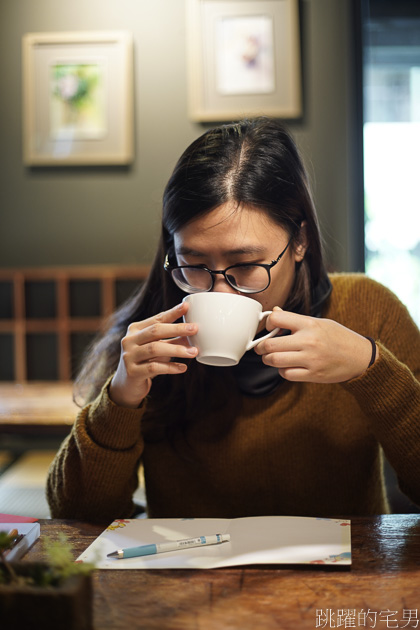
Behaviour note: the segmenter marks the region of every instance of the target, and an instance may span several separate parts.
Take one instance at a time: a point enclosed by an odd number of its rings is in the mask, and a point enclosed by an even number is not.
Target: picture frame
[[[301,62],[298,0],[187,0],[187,30],[188,106],[190,119],[197,122],[228,121],[261,115],[290,119],[302,116]]]
[[[22,40],[23,146],[23,163],[28,166],[113,165],[129,164],[134,158],[133,115],[133,43],[131,34],[125,31],[93,32],[74,32],[26,33]]]

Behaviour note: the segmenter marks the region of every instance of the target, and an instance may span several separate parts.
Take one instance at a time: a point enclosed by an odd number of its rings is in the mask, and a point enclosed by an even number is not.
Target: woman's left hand
[[[332,320],[301,315],[281,310],[276,306],[267,319],[267,329],[271,330],[277,327],[291,331],[290,335],[273,337],[262,342],[256,346],[255,351],[262,356],[264,364],[278,368],[280,375],[287,380],[320,383],[335,383],[347,381],[360,376],[368,367],[372,353],[372,345],[367,338]]]

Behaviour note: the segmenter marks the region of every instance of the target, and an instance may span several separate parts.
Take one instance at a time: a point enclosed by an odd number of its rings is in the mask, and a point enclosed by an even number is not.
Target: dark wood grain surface
[[[387,515],[370,518],[352,518],[352,548],[353,562],[351,567],[317,566],[285,567],[248,567],[207,570],[97,570],[94,575],[94,630],[110,629],[197,630],[230,629],[269,630],[302,630],[320,628],[375,628],[379,630],[390,628],[420,628],[420,515]],[[41,535],[56,536],[63,531],[73,543],[75,559],[105,527],[73,521],[41,520]],[[43,559],[41,543],[37,542],[25,559],[29,561]]]

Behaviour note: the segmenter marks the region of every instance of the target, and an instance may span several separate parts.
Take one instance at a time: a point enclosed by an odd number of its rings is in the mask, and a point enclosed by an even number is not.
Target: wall
[[[166,181],[180,152],[207,127],[189,121],[187,115],[187,85],[185,55],[185,0],[74,0],[65,3],[53,0],[2,0],[0,6],[0,38],[2,49],[0,57],[0,267],[75,264],[151,262],[158,234],[161,195]],[[21,36],[27,32],[74,30],[110,30],[115,28],[133,32],[135,49],[135,163],[129,167],[83,168],[24,168],[21,157]],[[301,0],[301,9],[305,112],[303,118],[290,124],[314,180],[315,197],[326,242],[329,262],[341,271],[356,268],[356,255],[352,240],[352,218],[355,214],[356,135],[354,130],[355,110],[351,0]]]

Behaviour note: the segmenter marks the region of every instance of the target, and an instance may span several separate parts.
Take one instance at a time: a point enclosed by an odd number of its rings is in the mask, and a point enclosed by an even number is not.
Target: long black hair
[[[326,274],[323,259],[320,232],[307,174],[293,138],[278,120],[262,117],[225,125],[209,130],[191,144],[180,157],[168,182],[163,195],[162,230],[156,254],[148,279],[138,293],[115,313],[108,329],[90,350],[76,384],[79,390],[88,400],[97,395],[106,380],[116,369],[120,353],[120,342],[131,322],[144,320],[179,303],[185,295],[174,283],[163,267],[165,256],[174,257],[173,239],[175,233],[191,221],[213,210],[228,201],[236,203],[238,212],[242,206],[264,210],[273,221],[282,226],[292,239],[292,246],[296,247],[302,235],[301,225],[305,223],[307,248],[303,261],[296,264],[294,284],[284,308],[298,313],[309,314],[313,292]],[[207,376],[206,382],[217,380],[221,370],[201,366],[194,360],[185,374],[180,376],[155,378],[151,393],[161,390],[156,400],[164,401],[163,409],[174,409],[174,401],[200,391],[196,384],[191,384],[201,373],[201,382]]]

